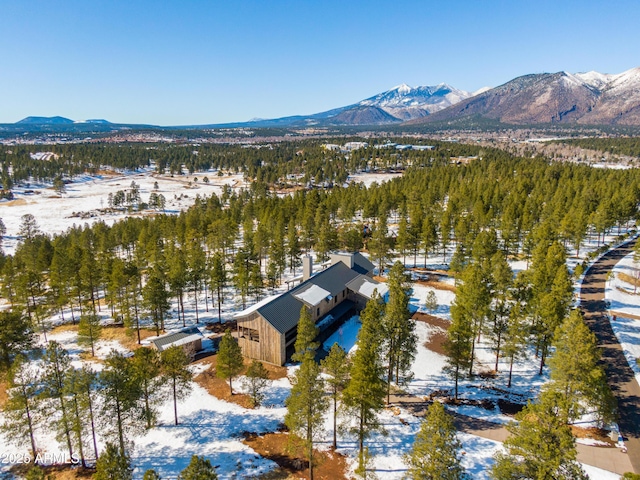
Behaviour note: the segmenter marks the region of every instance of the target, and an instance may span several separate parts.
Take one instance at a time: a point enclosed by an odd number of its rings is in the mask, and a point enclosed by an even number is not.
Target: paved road
[[[628,457],[635,473],[640,473],[640,388],[632,370],[628,364],[621,347],[611,327],[606,311],[606,306],[604,300],[604,293],[607,274],[621,259],[632,251],[635,241],[632,241],[607,253],[590,268],[584,279],[580,294],[580,305],[585,315],[585,320],[597,337],[599,344],[602,348],[602,356],[609,383],[618,400],[620,430],[625,439],[628,450]]]

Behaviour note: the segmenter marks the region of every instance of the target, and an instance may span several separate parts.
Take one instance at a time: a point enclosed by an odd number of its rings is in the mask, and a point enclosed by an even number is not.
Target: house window
[[[258,330],[247,328],[242,327],[241,330],[241,337],[252,341],[259,342],[259,334]]]
[[[334,297],[334,304],[338,303],[337,302],[337,297],[338,296]]]
[[[346,289],[344,289],[342,293],[343,300],[345,298],[346,294]]]
[[[320,308],[318,307],[316,312],[316,316],[319,316],[320,314]]]

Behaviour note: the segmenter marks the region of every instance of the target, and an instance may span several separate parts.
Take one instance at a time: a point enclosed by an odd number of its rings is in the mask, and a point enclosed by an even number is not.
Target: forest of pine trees
[[[299,267],[302,253],[313,251],[321,262],[331,249],[366,249],[382,274],[388,274],[389,300],[385,307],[376,296],[362,311],[357,353],[347,362],[343,352],[334,349],[320,366],[315,357],[314,331],[303,310],[294,359],[302,364],[295,375],[285,423],[306,444],[312,477],[313,449],[324,412],[345,409],[352,421],[345,427],[357,437],[360,472],[366,472],[367,438],[381,427],[377,416],[393,389],[407,383],[417,346],[408,309],[408,283],[403,262],[389,265],[391,258],[402,257],[407,267],[426,262],[427,255],[436,254],[449,261],[458,285],[447,342],[448,371],[457,382],[475,373],[475,350],[480,339],[489,341],[497,359],[507,357],[511,366],[526,349],[536,350],[540,372],[549,364],[553,381],[535,411],[542,415],[562,391],[562,419],[551,419],[548,428],[575,418],[585,404],[596,407],[603,421],[612,418],[614,407],[588,336],[570,307],[573,293],[566,258],[571,248],[578,252],[589,237],[602,244],[607,233],[636,221],[640,199],[640,173],[554,163],[541,158],[517,158],[497,149],[483,149],[482,158],[465,166],[449,165],[448,156],[478,154],[479,147],[438,143],[434,152],[396,152],[367,148],[348,156],[324,152],[319,142],[309,141],[259,149],[207,145],[197,151],[174,145],[150,150],[139,146],[50,146],[61,157],[47,164],[29,159],[34,146],[0,150],[0,165],[8,184],[95,171],[107,165],[116,168],[137,168],[154,162],[156,170],[174,173],[220,168],[243,172],[254,181],[250,189],[197,199],[194,206],[176,215],[131,217],[111,225],[76,226],[52,237],[41,232],[33,215],[23,216],[19,243],[13,255],[0,255],[1,296],[11,308],[0,313],[0,366],[11,387],[5,410],[5,434],[36,453],[34,426],[42,423],[44,412],[55,412],[51,427],[71,454],[84,460],[97,458],[96,428],[107,436],[114,461],[122,463],[129,453],[128,434],[154,427],[158,402],[168,397],[173,401],[176,425],[179,421],[177,402],[188,390],[190,375],[179,352],[139,353],[129,358],[113,352],[99,374],[71,366],[65,351],[53,341],[42,352],[43,376],[35,378],[26,358],[37,334],[46,341],[48,317],[58,312],[64,321],[79,325],[80,342],[91,350],[102,332],[95,316],[105,310],[139,339],[142,327],[162,333],[169,314],[185,322],[184,304],[192,306],[196,313],[212,309],[219,317],[229,296],[238,295],[243,307],[260,299],[280,283],[284,274]],[[340,186],[350,172],[366,168],[390,168],[400,165],[407,170],[402,177],[367,189],[360,184]],[[226,337],[220,347],[219,375],[229,381],[230,392],[243,362],[232,340]],[[307,182],[336,181],[335,188],[299,190],[281,197],[269,190],[289,174],[303,174]],[[585,363],[568,372],[560,356],[578,334],[585,339]],[[514,276],[506,260],[516,258],[527,260],[529,268]],[[509,468],[506,455],[498,460],[496,478]],[[574,373],[589,368],[589,381]],[[337,420],[333,421],[333,444],[337,444]],[[398,225],[397,234],[390,234],[389,225]],[[265,378],[256,365],[255,379]],[[564,430],[553,431],[564,442]],[[178,305],[177,312],[170,312],[171,301]],[[260,404],[259,387],[253,399]],[[322,381],[321,369],[331,378]]]

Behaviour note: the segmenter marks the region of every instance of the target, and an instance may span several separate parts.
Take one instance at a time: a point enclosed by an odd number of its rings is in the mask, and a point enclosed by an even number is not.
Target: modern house
[[[372,279],[374,265],[360,253],[337,253],[331,255],[331,265],[324,270],[312,275],[311,257],[303,258],[303,280],[301,284],[282,294],[270,297],[235,315],[237,322],[237,335],[238,341],[244,356],[277,365],[284,365],[293,352],[301,309],[305,306],[320,330],[320,337],[329,330],[336,327],[353,313],[360,311],[376,290],[383,297],[388,293],[387,285]]]
[[[202,350],[202,343],[203,335],[196,326],[192,326],[181,329],[180,330],[162,335],[150,340],[151,346],[160,352],[174,346],[181,346],[189,358],[193,359],[198,351]]]

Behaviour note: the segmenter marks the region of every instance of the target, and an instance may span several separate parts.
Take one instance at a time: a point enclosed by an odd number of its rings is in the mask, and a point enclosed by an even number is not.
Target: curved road
[[[640,387],[624,355],[620,344],[613,331],[606,313],[607,309],[604,298],[606,278],[610,270],[625,256],[632,252],[636,239],[610,251],[591,266],[584,278],[580,292],[580,307],[584,313],[586,323],[596,335],[599,345],[602,349],[602,358],[605,368],[609,384],[618,401],[620,431],[624,437],[628,452],[628,456],[635,473],[640,473]]]

